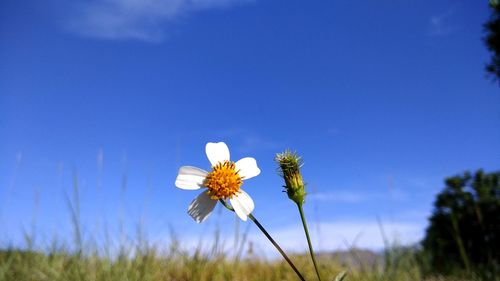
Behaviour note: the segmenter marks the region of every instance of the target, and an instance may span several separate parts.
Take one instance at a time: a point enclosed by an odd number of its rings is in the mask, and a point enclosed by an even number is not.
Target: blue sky
[[[377,250],[383,246],[377,223],[379,217],[391,237],[403,243],[417,242],[422,236],[435,194],[443,188],[443,178],[480,167],[489,172],[500,167],[500,96],[498,86],[485,78],[484,65],[490,59],[483,42],[483,24],[489,16],[487,1],[435,1],[387,0],[375,1],[145,0],[115,0],[22,2],[6,0],[0,4],[0,224],[0,245],[21,243],[23,229],[29,230],[33,221],[40,244],[56,235],[70,239],[71,225],[65,194],[71,193],[75,176],[81,192],[81,213],[86,238],[102,239],[105,227],[116,235],[121,220],[131,237],[137,224],[142,221],[152,241],[165,242],[172,227],[188,247],[201,239],[208,243],[216,226],[221,226],[228,246],[234,233],[234,215],[218,209],[208,221],[198,226],[186,213],[187,204],[198,194],[173,187],[177,171],[181,164],[209,168],[203,148],[208,141],[226,141],[235,160],[247,156],[255,157],[263,173],[245,183],[245,190],[255,199],[255,214],[288,250],[306,249],[295,208],[281,191],[282,182],[277,175],[273,155],[287,148],[296,149],[306,162],[303,171],[309,194],[305,207],[316,245],[322,250],[335,250],[350,244]],[[274,252],[253,226],[250,237],[262,252]]]

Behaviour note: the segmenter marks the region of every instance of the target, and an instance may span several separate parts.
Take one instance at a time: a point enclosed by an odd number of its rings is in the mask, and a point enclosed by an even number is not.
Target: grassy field
[[[127,249],[122,248],[121,254],[111,257],[94,252],[84,254],[55,247],[42,253],[37,251],[4,250],[0,252],[0,280],[32,281],[83,280],[121,281],[126,280],[240,280],[299,280],[286,263],[280,260],[268,260],[255,257],[239,259],[229,256],[224,253],[213,251],[206,253],[200,251],[190,252],[179,249],[174,242],[169,249],[159,252],[154,247],[136,246]],[[411,251],[396,248],[380,255],[378,260],[368,262],[361,256],[359,251],[354,250],[350,253],[344,253],[342,257],[334,254],[321,254],[319,261],[323,280],[334,280],[336,275],[342,271],[347,271],[347,280],[475,280],[482,280],[472,276],[464,277],[460,274],[453,276],[424,276],[421,266]],[[307,255],[296,255],[291,257],[294,262],[307,280],[317,280],[314,269]],[[346,263],[346,256],[350,261]]]
[[[245,238],[241,240],[238,249],[229,250],[220,243],[219,231],[214,234],[213,243],[207,248],[185,249],[175,232],[171,229],[170,242],[163,245],[156,245],[143,238],[144,229],[137,227],[137,238],[121,240],[117,244],[110,242],[113,247],[99,245],[91,232],[84,236],[81,229],[85,229],[80,219],[79,187],[75,184],[71,200],[68,199],[68,214],[70,214],[73,231],[72,243],[55,239],[50,242],[34,243],[36,235],[34,229],[31,234],[25,232],[23,249],[0,244],[0,281],[123,281],[128,280],[159,281],[174,280],[178,281],[197,280],[203,281],[232,280],[244,281],[259,280],[299,280],[294,272],[282,258],[266,259],[252,253],[241,254],[244,248],[249,249]],[[371,280],[411,281],[415,280],[438,281],[500,281],[500,277],[481,278],[476,274],[458,270],[451,275],[446,276],[429,274],[427,262],[415,249],[390,244],[389,240],[382,236],[386,249],[382,254],[353,248],[343,252],[321,253],[317,254],[319,266],[323,281],[333,281],[340,272],[347,272],[344,281]],[[306,280],[318,280],[308,252],[289,256]],[[127,236],[121,233],[121,237]]]
[[[251,244],[242,239],[237,250],[226,247],[220,243],[220,237],[214,232],[213,243],[207,247],[186,250],[180,238],[171,230],[170,241],[160,245],[151,243],[140,234],[136,238],[126,239],[119,243],[109,243],[115,246],[99,246],[96,240],[81,234],[82,227],[77,219],[73,219],[74,235],[72,242],[62,242],[56,239],[47,243],[34,243],[36,234],[25,234],[25,241],[23,249],[0,245],[0,281],[107,281],[142,280],[147,281],[180,280],[236,280],[240,281],[263,280],[299,280],[291,268],[280,256],[272,259],[266,259],[251,251]],[[386,250],[380,253],[352,248],[344,252],[322,253],[317,254],[322,279],[333,281],[340,272],[347,272],[347,277],[343,280],[378,280],[410,281],[415,280],[440,281],[463,280],[478,281],[483,280],[500,281],[500,277],[486,279],[462,272],[456,272],[451,276],[429,275],[425,261],[414,248],[407,248],[386,244]],[[308,252],[289,256],[306,280],[318,280]],[[242,249],[247,249],[247,253],[242,253]]]

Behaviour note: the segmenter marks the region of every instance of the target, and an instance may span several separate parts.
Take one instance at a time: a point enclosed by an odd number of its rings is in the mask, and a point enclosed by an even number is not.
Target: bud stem
[[[315,269],[317,276],[319,281],[321,281],[321,279],[313,249],[309,234],[308,229],[303,210],[302,203],[297,203],[303,226],[307,240],[309,248],[309,250]]]
[[[254,223],[263,233],[274,246],[287,262],[297,275],[301,281],[305,281],[304,277],[301,274],[286,254],[281,248],[278,244],[265,229],[259,222],[252,214],[247,215]],[[225,207],[229,210],[234,212],[234,209],[226,203],[223,199],[219,199],[219,200],[223,205]]]

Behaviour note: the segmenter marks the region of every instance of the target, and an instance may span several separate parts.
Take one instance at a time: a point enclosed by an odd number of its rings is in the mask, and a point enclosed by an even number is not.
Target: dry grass
[[[77,281],[113,281],[136,280],[152,281],[173,280],[198,280],[202,281],[235,280],[247,281],[258,280],[298,280],[294,273],[285,262],[278,260],[272,261],[255,258],[238,260],[228,257],[221,253],[215,255],[205,254],[200,252],[190,253],[173,248],[161,253],[157,252],[154,248],[135,248],[136,254],[132,256],[128,254],[117,255],[114,259],[96,254],[85,254],[71,253],[63,249],[51,250],[45,253],[30,251],[9,250],[0,252],[0,280],[33,281]],[[430,277],[424,278],[418,265],[412,256],[406,254],[397,257],[391,265],[385,266],[380,263],[374,263],[367,265],[352,266],[348,273],[347,280],[427,280],[431,281],[466,280],[480,280],[475,278],[439,277]],[[320,257],[320,264],[321,271],[324,280],[332,280],[341,270],[348,270],[340,261],[334,258]],[[308,257],[304,256],[293,256],[292,258],[307,280],[317,280],[314,270]]]

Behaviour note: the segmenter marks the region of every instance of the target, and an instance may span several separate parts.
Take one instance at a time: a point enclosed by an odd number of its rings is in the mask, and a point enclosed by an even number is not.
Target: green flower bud
[[[305,185],[303,181],[300,169],[303,164],[301,157],[294,152],[289,151],[291,150],[286,150],[285,152],[276,154],[275,160],[279,166],[278,171],[280,175],[284,178],[286,191],[289,198],[298,204],[302,205],[305,199],[306,194],[305,191]]]

